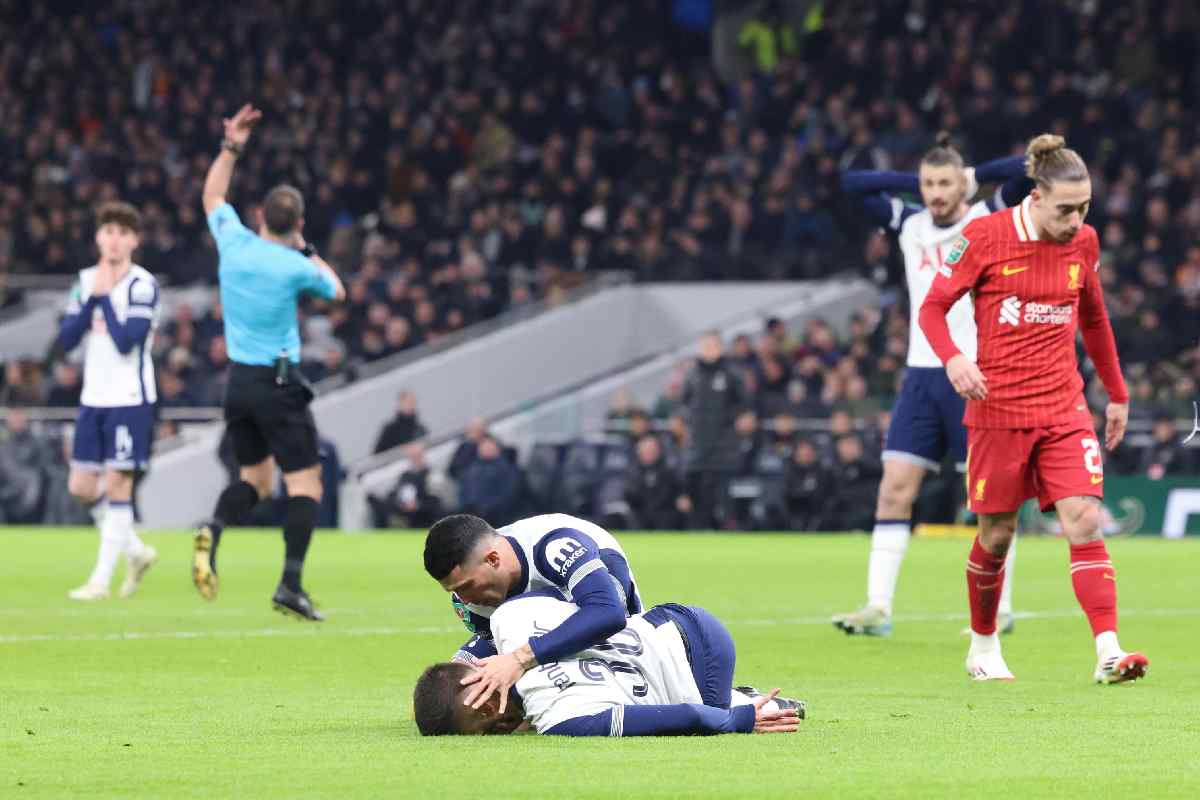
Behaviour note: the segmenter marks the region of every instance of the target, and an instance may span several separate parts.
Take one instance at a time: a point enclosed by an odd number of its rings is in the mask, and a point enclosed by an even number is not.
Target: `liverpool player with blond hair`
[[[1086,349],[1109,395],[1105,443],[1111,451],[1123,438],[1128,417],[1128,397],[1098,276],[1099,244],[1095,229],[1083,223],[1091,201],[1091,182],[1085,162],[1057,136],[1041,135],[1032,140],[1027,151],[1027,173],[1036,186],[1019,205],[971,222],[953,246],[920,311],[919,322],[956,391],[967,399],[964,422],[968,429],[967,483],[969,507],[979,515],[979,530],[966,567],[972,633],[966,668],[975,680],[1012,679],[996,634],[996,617],[1006,553],[1013,536],[1018,508],[1027,498],[1036,497],[1043,510],[1056,510],[1070,547],[1071,577],[1075,594],[1092,627],[1098,659],[1093,678],[1100,683],[1114,683],[1141,678],[1149,663],[1142,653],[1123,651],[1117,639],[1116,575],[1101,533],[1101,502],[1104,478],[1100,444],[1095,435],[1075,357],[1076,330],[1081,331]],[[978,355],[975,363],[960,352],[951,337],[945,317],[957,299],[971,291],[978,334]]]

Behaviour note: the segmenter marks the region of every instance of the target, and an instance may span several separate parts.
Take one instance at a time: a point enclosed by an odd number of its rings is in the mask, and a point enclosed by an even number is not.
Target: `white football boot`
[[[147,545],[140,554],[128,557],[125,577],[119,591],[119,597],[126,598],[132,596],[138,588],[142,579],[146,573],[158,560],[158,554],[154,548]]]
[[[1143,653],[1135,651],[1130,653],[1120,652],[1099,660],[1094,673],[1094,679],[1096,683],[1105,684],[1113,684],[1132,681],[1145,677],[1149,667],[1149,660]]]
[[[73,600],[90,602],[108,599],[110,595],[108,587],[97,584],[89,583],[68,591],[68,597]]]

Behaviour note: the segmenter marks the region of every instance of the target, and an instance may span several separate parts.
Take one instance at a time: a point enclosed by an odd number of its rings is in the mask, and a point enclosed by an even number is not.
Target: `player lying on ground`
[[[1002,656],[996,626],[999,589],[1019,507],[1028,498],[1036,496],[1043,511],[1056,510],[1070,546],[1071,576],[1075,594],[1092,627],[1098,660],[1093,679],[1107,684],[1143,677],[1149,663],[1144,654],[1123,652],[1118,642],[1115,571],[1102,538],[1101,502],[1104,477],[1101,456],[1076,359],[1076,330],[1082,329],[1084,345],[1109,396],[1105,441],[1111,451],[1123,438],[1128,417],[1128,398],[1098,273],[1100,252],[1097,233],[1084,221],[1093,192],[1086,164],[1059,136],[1041,135],[1028,146],[1027,171],[1037,185],[1018,206],[969,223],[947,259],[920,311],[919,322],[957,392],[967,399],[965,421],[969,434],[967,481],[969,508],[979,515],[979,531],[966,566],[972,636],[966,667],[975,680],[1013,679]],[[950,334],[946,317],[956,301],[971,291],[979,335],[977,363],[961,352]]]
[[[465,701],[472,687],[466,684],[475,668],[463,663],[436,663],[421,675],[414,690],[414,716],[422,735],[511,733],[527,720],[539,734],[577,736],[625,736],[795,732],[806,708],[802,702],[775,698],[779,690],[752,698],[739,697],[732,686],[736,652],[730,633],[714,616],[700,608],[666,603],[629,618],[628,625],[605,642],[526,672],[516,684],[516,697],[492,691],[476,709]],[[498,607],[490,620],[497,647],[504,655],[565,624],[580,609],[550,587],[517,597]]]
[[[892,629],[892,605],[901,565],[910,539],[913,505],[927,471],[940,472],[942,462],[949,453],[960,471],[965,471],[967,436],[963,423],[964,403],[949,382],[938,358],[913,318],[903,387],[893,410],[883,455],[883,475],[879,489],[868,569],[868,598],[862,610],[833,616],[833,625],[849,634],[888,635]],[[968,223],[1021,200],[1032,185],[1025,175],[1023,158],[1011,156],[968,168],[943,132],[922,159],[917,174],[874,171],[850,171],[843,176],[843,190],[862,196],[863,211],[876,223],[897,234],[904,260],[910,311],[915,317],[953,244]],[[969,359],[975,357],[977,337],[971,299],[964,296],[952,307],[947,317],[953,340]],[[1011,593],[1015,545],[1009,548],[999,612],[1001,633],[1010,632],[1013,626]],[[1004,182],[991,198],[971,203],[978,182]],[[925,207],[904,202],[896,194],[919,192]]]
[[[92,601],[108,598],[117,559],[123,554],[127,563],[120,596],[132,596],[146,572],[157,560],[155,549],[143,543],[135,531],[132,503],[135,471],[148,467],[152,442],[157,388],[151,354],[159,296],[158,286],[152,274],[131,260],[140,240],[141,215],[134,207],[125,203],[107,203],[98,210],[95,240],[101,256],[97,264],[80,272],[59,331],[58,342],[68,353],[83,342],[85,349],[81,402],[76,424],[69,478],[70,494],[89,507],[100,529],[100,545],[95,567],[85,583],[67,594],[73,600]]]
[[[453,658],[480,668],[471,675],[477,684],[468,700],[479,707],[494,690],[505,694],[527,670],[600,643],[625,627],[627,616],[643,611],[638,589],[623,549],[611,534],[589,521],[563,514],[548,514],[522,519],[497,531],[479,517],[460,513],[440,520],[428,532],[424,555],[425,569],[452,597],[453,607],[474,635]],[[497,607],[510,597],[549,586],[563,591],[580,609],[566,624],[506,654],[497,655],[488,621]]]

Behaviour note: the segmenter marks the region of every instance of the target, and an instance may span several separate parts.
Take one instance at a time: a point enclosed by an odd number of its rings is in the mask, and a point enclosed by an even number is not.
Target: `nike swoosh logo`
[[[1002,274],[1005,276],[1009,276],[1014,275],[1029,269],[1029,266],[1021,267],[1010,267],[1006,266],[1002,268]]]
[[[1099,476],[1094,475],[1090,477],[1091,485],[1096,485],[1102,483],[1105,477]]]
[[[996,588],[1001,584],[998,582],[994,582],[994,583],[987,585],[977,583],[976,588],[981,591],[988,591]]]
[[[1105,573],[1104,572],[1103,577],[1111,581],[1115,581],[1115,576],[1111,573]]]

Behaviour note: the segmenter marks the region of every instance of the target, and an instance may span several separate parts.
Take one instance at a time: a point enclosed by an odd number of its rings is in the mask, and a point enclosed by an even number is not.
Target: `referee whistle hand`
[[[1106,447],[1110,451],[1116,448],[1123,439],[1128,421],[1129,407],[1128,403],[1109,403],[1106,409],[1106,429],[1105,433]]]
[[[987,396],[987,380],[976,364],[962,354],[957,354],[950,359],[946,366],[947,375],[956,392],[961,396],[970,400],[984,400]]]
[[[248,140],[253,127],[262,118],[262,112],[245,103],[235,114],[232,118],[223,119],[225,138],[238,145],[244,145]]]

